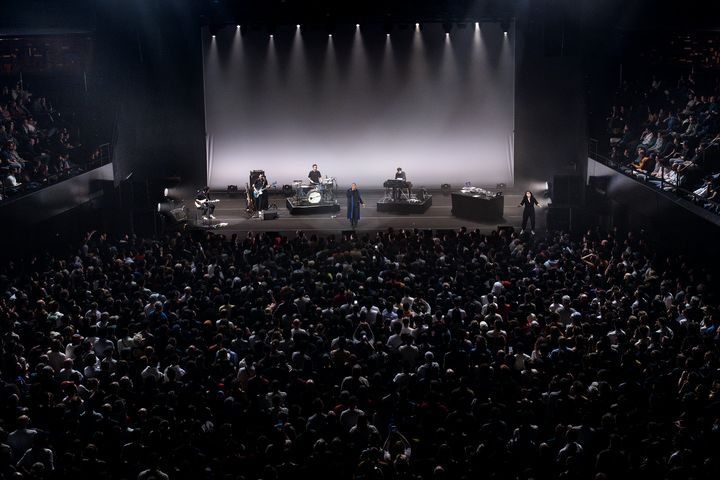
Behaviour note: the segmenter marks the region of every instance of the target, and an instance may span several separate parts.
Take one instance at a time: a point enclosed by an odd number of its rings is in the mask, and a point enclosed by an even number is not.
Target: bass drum
[[[322,196],[320,192],[316,191],[313,191],[309,193],[308,198],[308,202],[312,204],[316,204],[320,203]]]

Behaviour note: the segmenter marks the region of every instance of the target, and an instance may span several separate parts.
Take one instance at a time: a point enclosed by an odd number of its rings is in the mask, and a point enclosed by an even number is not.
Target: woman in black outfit
[[[531,232],[534,236],[535,222],[535,205],[539,206],[539,203],[534,196],[531,191],[526,191],[521,202],[519,206],[524,207],[522,223],[522,228],[521,233],[525,233],[524,232],[527,226],[528,219],[530,220]]]

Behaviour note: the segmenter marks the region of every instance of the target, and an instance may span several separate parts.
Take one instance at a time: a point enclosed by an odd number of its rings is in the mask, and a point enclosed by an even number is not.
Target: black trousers
[[[255,198],[254,202],[256,207],[256,210],[260,211],[262,210],[266,210],[268,207],[268,200],[267,195],[268,194],[264,193],[259,196],[260,197]]]
[[[531,230],[535,231],[535,212],[534,208],[525,208],[523,212],[522,225],[522,229],[524,230],[527,228],[528,218],[530,221]]]
[[[206,216],[209,214],[213,214],[216,206],[214,203],[204,203],[200,208],[201,211],[204,216]]]

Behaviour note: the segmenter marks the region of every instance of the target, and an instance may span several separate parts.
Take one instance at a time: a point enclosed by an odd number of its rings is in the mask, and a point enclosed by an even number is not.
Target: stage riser
[[[417,203],[401,202],[377,202],[377,212],[388,212],[402,214],[424,214],[432,205],[432,196],[430,196],[422,202]]]
[[[499,221],[503,219],[504,207],[504,196],[499,196],[487,199],[485,198],[476,198],[472,196],[456,193],[452,193],[451,198],[451,212],[455,217],[467,219],[479,222],[488,222]]]
[[[328,204],[306,205],[295,205],[290,198],[286,198],[286,207],[291,215],[305,215],[316,214],[335,213],[340,211],[340,204]]]

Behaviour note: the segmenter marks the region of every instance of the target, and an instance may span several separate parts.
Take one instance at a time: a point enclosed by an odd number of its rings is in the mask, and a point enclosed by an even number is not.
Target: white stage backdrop
[[[393,177],[396,167],[403,167],[413,184],[437,189],[443,182],[457,186],[469,181],[476,185],[513,184],[514,75],[513,29],[506,36],[498,23],[455,25],[448,35],[438,23],[394,28],[389,35],[382,25],[338,26],[331,32],[321,27],[279,27],[274,30],[225,27],[213,39],[207,30],[203,30],[205,77],[208,181],[212,189],[223,189],[229,184],[245,185],[250,170],[264,169],[269,179],[281,185],[300,179],[305,181],[313,163],[317,163],[323,175],[334,176],[342,187],[356,181],[362,188],[380,188],[384,180]]]

